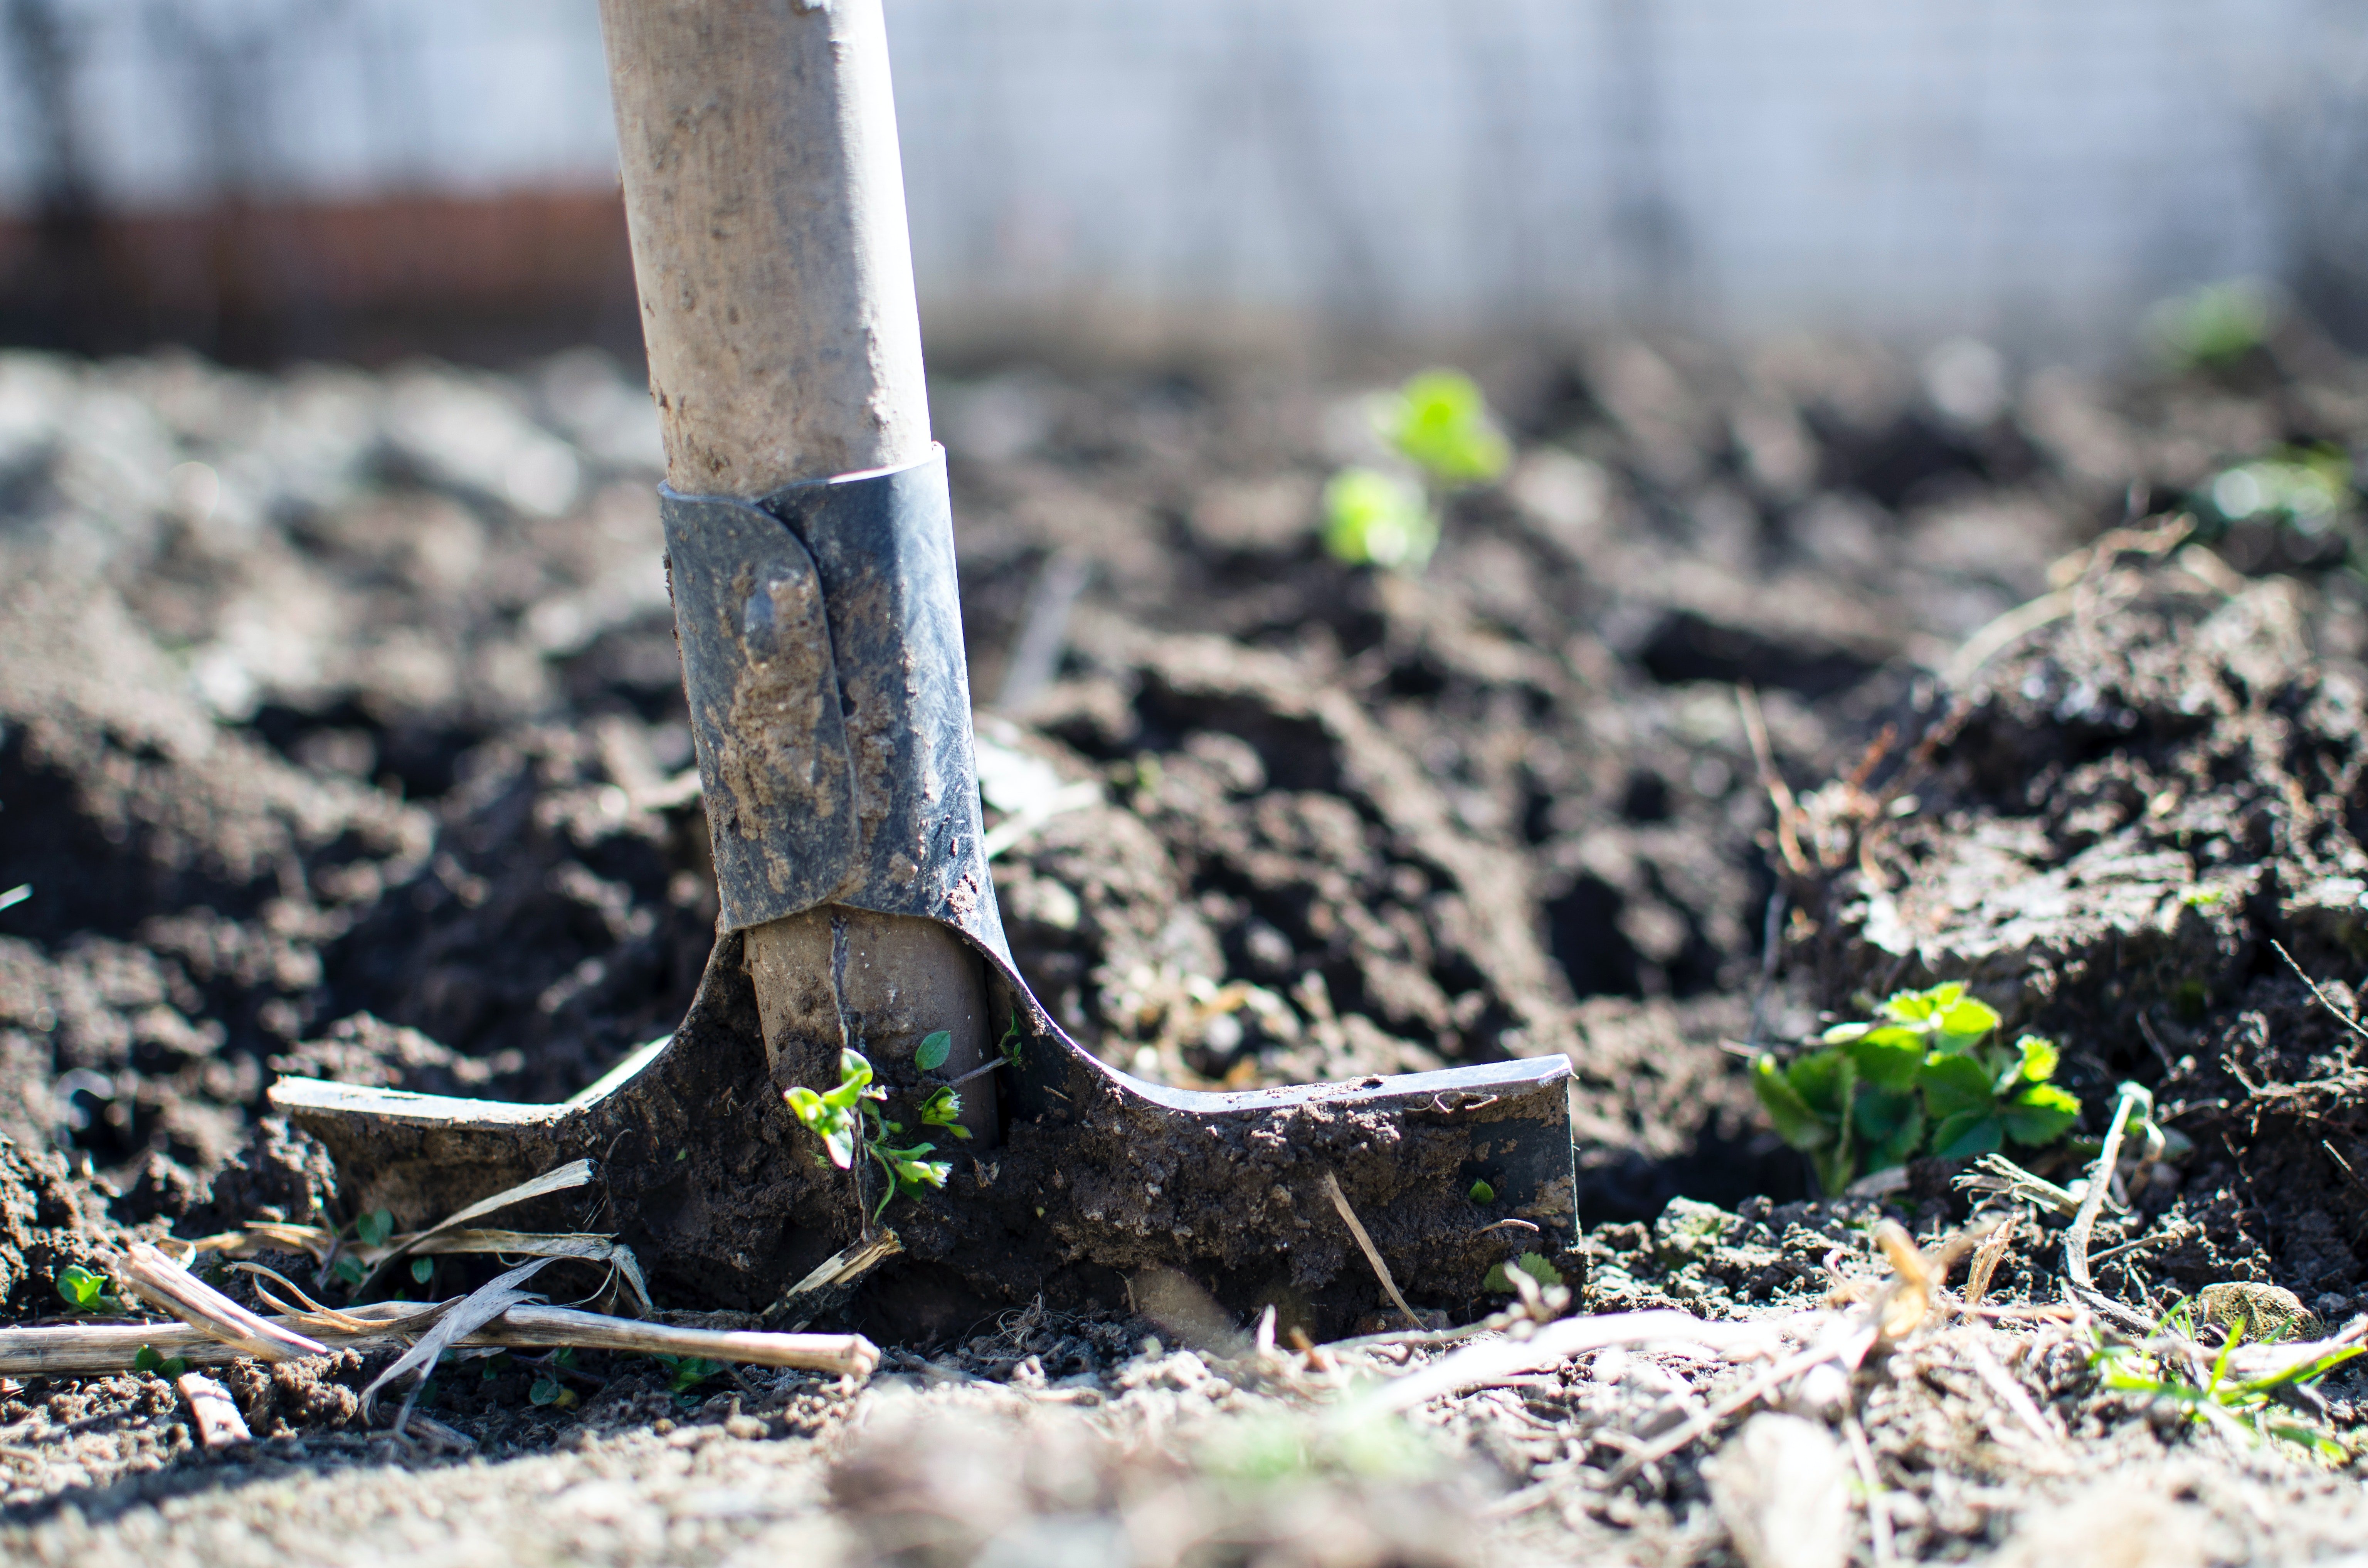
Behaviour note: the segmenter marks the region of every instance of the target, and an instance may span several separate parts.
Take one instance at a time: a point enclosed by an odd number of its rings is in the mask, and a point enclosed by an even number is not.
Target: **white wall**
[[[2357,118],[2362,29],[2356,0],[888,0],[916,247],[925,297],[945,312],[1067,305],[1307,312],[1414,329],[1662,313],[1713,329],[1833,324],[1905,334],[2112,335],[2147,300],[2183,281],[2280,267],[2312,173],[2293,162],[2328,115]],[[608,178],[613,157],[593,0],[57,0],[82,62],[71,85],[85,159],[111,201],[187,206],[226,180],[269,191],[347,195],[390,188],[493,189]],[[21,71],[0,73],[0,201],[25,201],[39,169]]]

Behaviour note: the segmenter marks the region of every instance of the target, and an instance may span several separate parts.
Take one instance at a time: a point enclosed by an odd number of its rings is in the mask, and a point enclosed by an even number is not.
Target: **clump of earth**
[[[1859,1302],[1884,1275],[1878,1221],[1935,1251],[1976,1220],[1965,1166],[1921,1161],[1879,1191],[1826,1199],[1758,1112],[1744,1065],[1898,989],[1954,978],[2061,1047],[2090,1143],[2028,1156],[2036,1174],[2071,1182],[2126,1078],[2184,1142],[2094,1229],[2095,1289],[2143,1321],[2208,1285],[2274,1287],[2331,1332],[2368,1303],[2355,1242],[2368,1210],[2357,995],[2368,961],[2363,590],[2336,525],[2228,521],[2200,503],[2223,471],[2288,447],[2368,439],[2368,372],[2296,330],[2234,368],[2111,382],[2046,369],[1975,408],[1933,368],[1858,347],[1792,341],[1746,354],[1626,339],[1474,362],[1519,454],[1506,479],[1452,499],[1439,555],[1418,574],[1342,565],[1318,541],[1324,479],[1368,453],[1359,399],[1406,369],[988,369],[940,384],[989,824],[1024,824],[994,868],[1019,967],[1076,1039],[1133,1074],[1232,1088],[1567,1052],[1576,1066],[1583,1237],[1565,1258],[1566,1309],[1742,1323]],[[99,364],[0,355],[0,1306],[13,1324],[59,1320],[58,1273],[256,1219],[349,1223],[326,1154],[263,1110],[276,1074],[518,1100],[564,1099],[682,1017],[717,917],[657,540],[655,422],[626,369],[587,351],[501,375],[436,366],[236,372],[174,355]],[[1756,1562],[1771,1465],[1848,1493],[1849,1551],[1909,1558],[2031,1557],[2108,1516],[2172,1562],[2300,1553],[2358,1528],[2351,1460],[2195,1424],[2099,1379],[2092,1312],[2064,1294],[2064,1216],[2032,1210],[1989,1280],[1990,1319],[1948,1312],[1841,1379],[1736,1415],[1631,1475],[1623,1460],[1758,1374],[1702,1345],[1600,1349],[1428,1403],[1372,1437],[1326,1417],[1355,1388],[1452,1354],[1444,1342],[1296,1350],[1152,1315],[1012,1312],[893,1353],[868,1388],[769,1371],[680,1379],[645,1358],[586,1357],[564,1402],[532,1398],[549,1369],[484,1357],[439,1371],[433,1407],[484,1461],[459,1465],[366,1423],[356,1397],[384,1357],[225,1372],[256,1443],[205,1456],[169,1381],[150,1374],[0,1381],[0,1534],[51,1557],[349,1562],[446,1550],[635,1562],[799,1550],[823,1561],[1464,1562],[1549,1552]],[[2339,1371],[2310,1413],[2349,1454],[2359,1396]]]

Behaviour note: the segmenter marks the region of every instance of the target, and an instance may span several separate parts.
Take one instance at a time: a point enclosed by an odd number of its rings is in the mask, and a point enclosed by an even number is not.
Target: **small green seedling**
[[[415,1281],[423,1285],[427,1284],[433,1276],[435,1266],[431,1259],[424,1257],[416,1257],[409,1263],[409,1273]]]
[[[959,1093],[949,1085],[934,1090],[922,1104],[919,1118],[924,1126],[943,1130],[959,1141],[972,1138],[971,1131],[958,1124],[962,1104]]]
[[[120,1312],[125,1310],[124,1303],[108,1278],[78,1265],[69,1265],[57,1272],[54,1281],[58,1296],[70,1307],[77,1311]]]
[[[891,1141],[905,1134],[902,1123],[885,1119],[874,1102],[885,1099],[887,1091],[874,1085],[872,1066],[860,1051],[842,1051],[840,1083],[823,1094],[799,1085],[789,1090],[784,1097],[800,1122],[823,1141],[831,1165],[851,1170],[858,1148],[880,1166],[887,1185],[872,1218],[876,1221],[895,1197],[916,1198],[925,1187],[942,1187],[951,1165],[923,1158],[937,1150],[931,1142],[898,1146]],[[959,1096],[943,1085],[923,1103],[924,1121],[934,1112],[950,1119],[929,1124],[946,1127],[959,1111]]]
[[[2079,1118],[2078,1098],[2049,1083],[2059,1062],[2052,1041],[2023,1035],[2011,1049],[1987,1043],[2002,1020],[1955,982],[1889,997],[1874,1021],[1839,1025],[1827,1031],[1818,1046],[1784,1063],[1764,1052],[1751,1065],[1754,1088],[1781,1137],[1810,1156],[1824,1191],[1838,1195],[1861,1176],[1899,1165],[1921,1154],[1963,1160],[1998,1151],[2008,1141],[2041,1147],[2061,1138]]]
[[[1543,1288],[1558,1288],[1565,1284],[1563,1277],[1544,1256],[1534,1253],[1523,1253],[1510,1266],[1531,1278]],[[1483,1279],[1483,1290],[1509,1293],[1517,1290],[1505,1263],[1498,1263]]]
[[[575,1391],[564,1386],[548,1370],[539,1372],[528,1392],[529,1403],[540,1407],[571,1408],[578,1403],[579,1396]]]
[[[360,1216],[355,1222],[355,1238],[366,1246],[376,1247],[385,1245],[393,1232],[393,1218],[390,1210],[381,1208]]]
[[[1467,1196],[1471,1201],[1484,1206],[1495,1203],[1497,1194],[1492,1186],[1484,1179],[1476,1179],[1468,1189]]]
[[[2214,477],[2203,494],[2208,505],[2206,523],[2215,518],[2224,525],[2252,522],[2289,528],[2309,539],[2323,535],[2358,504],[2351,460],[2342,449],[2323,443],[2286,447],[2263,457],[2223,470]]]
[[[916,1049],[914,1062],[916,1069],[923,1073],[934,1072],[943,1067],[951,1053],[952,1033],[948,1030],[939,1030],[925,1036]]]
[[[1411,377],[1395,395],[1378,400],[1373,413],[1381,434],[1397,452],[1417,465],[1434,483],[1445,487],[1490,482],[1501,476],[1510,462],[1510,446],[1492,420],[1483,392],[1468,375],[1451,369],[1431,369]]]
[[[660,1354],[655,1358],[667,1368],[669,1390],[678,1396],[687,1394],[702,1383],[723,1372],[725,1369],[722,1362],[696,1357],[677,1357]]]
[[[2214,369],[2229,365],[2264,344],[2279,316],[2276,299],[2266,287],[2251,279],[2238,278],[2206,285],[2158,303],[2147,314],[2147,326],[2156,342],[2174,364],[2186,368]]]
[[[2308,1389],[2337,1367],[2362,1355],[2368,1346],[2351,1345],[2257,1379],[2231,1377],[2231,1359],[2246,1337],[2247,1320],[2236,1320],[2207,1376],[2177,1346],[2193,1351],[2192,1302],[2183,1299],[2156,1324],[2156,1338],[2140,1345],[2107,1341],[2100,1330],[2090,1362],[2107,1389],[2146,1395],[2185,1410],[2192,1422],[2215,1426],[2247,1438],[2272,1437],[2305,1448],[2331,1463],[2342,1463],[2350,1457],[2344,1446],[2324,1427],[2304,1419],[2277,1398],[2279,1389],[2288,1386]]]
[[[1024,1043],[1020,1027],[1020,1015],[1016,1007],[1010,1017],[1007,1031],[998,1042],[997,1051],[1003,1060],[1012,1070],[1017,1071],[1021,1064]]]
[[[1414,472],[1413,476],[1368,467],[1349,467],[1336,473],[1325,488],[1326,551],[1343,562],[1412,571],[1426,565],[1440,541],[1438,502],[1447,491],[1497,480],[1509,465],[1512,449],[1489,415],[1485,396],[1469,376],[1451,369],[1431,369],[1412,377],[1395,392],[1374,399],[1371,411],[1376,433]]]
[[[1368,468],[1351,467],[1336,473],[1325,487],[1325,546],[1328,553],[1348,565],[1370,564],[1394,569],[1416,570],[1426,564],[1439,543],[1440,526],[1422,487],[1414,480]]]
[[[842,1051],[840,1084],[822,1094],[801,1085],[788,1089],[784,1099],[803,1127],[822,1140],[831,1163],[842,1170],[850,1168],[864,1129],[860,1105],[868,1097],[884,1097],[884,1092],[872,1089],[872,1070],[868,1059],[853,1050]]]
[[[177,1379],[188,1370],[188,1363],[184,1357],[165,1358],[151,1346],[142,1345],[135,1354],[133,1364],[135,1369],[168,1380]]]

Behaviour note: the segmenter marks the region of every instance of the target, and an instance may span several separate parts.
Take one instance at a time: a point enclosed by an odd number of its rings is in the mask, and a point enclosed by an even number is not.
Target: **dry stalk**
[[[2135,1082],[2121,1085],[2114,1114],[2096,1163],[2091,1168],[2082,1201],[2064,1241],[2066,1270],[2078,1290],[2095,1293],[2088,1256],[2096,1219],[2103,1204],[2132,1111],[2141,1108],[2151,1112],[2152,1096]]]
[[[786,1367],[867,1378],[880,1359],[876,1346],[862,1335],[694,1330],[563,1308],[521,1305],[456,1342],[460,1346],[557,1346],[693,1356],[718,1361]],[[200,1329],[182,1324],[70,1324],[0,1329],[0,1375],[60,1376],[120,1372],[131,1369],[142,1347],[198,1365],[222,1364],[248,1353]],[[309,1327],[327,1349],[388,1350],[403,1347],[434,1325],[452,1304],[391,1301],[366,1305],[337,1315],[361,1325],[351,1331],[329,1328],[315,1319],[298,1317],[262,1320],[284,1331]]]
[[[1407,1303],[1385,1263],[1350,1205],[1333,1173],[1326,1171],[1323,1180],[1327,1194],[1386,1292],[1413,1327],[1419,1330],[1428,1326]]]
[[[272,1362],[326,1353],[326,1346],[313,1339],[254,1313],[194,1276],[158,1248],[142,1242],[131,1244],[120,1274],[126,1287],[143,1301],[247,1355]]]
[[[1892,1522],[1879,1470],[1861,1423],[1855,1414],[1845,1411],[1841,1421],[1848,1446],[1865,1494],[1865,1509],[1869,1528],[1871,1559],[1876,1568],[1888,1568],[1896,1559]]]
[[[1964,1310],[1969,1313],[1978,1312],[1995,1273],[2006,1255],[2021,1220],[2021,1210],[2013,1210],[1983,1238],[1969,1267],[1964,1296]]]
[[[577,1347],[702,1358],[717,1361],[788,1368],[866,1378],[877,1368],[880,1353],[874,1345],[862,1335],[690,1329],[552,1306],[515,1306],[466,1343]]]
[[[219,1382],[199,1373],[188,1371],[176,1380],[176,1386],[189,1408],[204,1449],[217,1450],[251,1442],[251,1434],[232,1397]]]

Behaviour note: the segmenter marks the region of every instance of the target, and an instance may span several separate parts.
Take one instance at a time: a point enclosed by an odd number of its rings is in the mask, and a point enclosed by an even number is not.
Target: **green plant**
[[[700,1384],[723,1372],[725,1369],[722,1362],[697,1357],[677,1357],[659,1354],[655,1358],[667,1368],[669,1391],[679,1396],[688,1394]]]
[[[939,1030],[925,1036],[916,1048],[914,1062],[916,1070],[925,1073],[933,1072],[942,1067],[951,1055],[952,1036],[950,1030]]]
[[[78,1265],[71,1264],[57,1272],[54,1282],[58,1296],[70,1307],[81,1312],[121,1312],[127,1309],[108,1278]]]
[[[1475,1179],[1467,1191],[1467,1198],[1474,1202],[1484,1206],[1495,1203],[1497,1194],[1493,1187],[1484,1179]]]
[[[1501,476],[1510,461],[1510,446],[1492,422],[1483,392],[1468,375],[1450,369],[1431,369],[1411,377],[1395,394],[1377,400],[1374,414],[1379,431],[1395,450],[1420,468],[1433,483],[1445,486],[1490,482]]]
[[[1422,487],[1414,480],[1368,468],[1351,467],[1337,472],[1325,487],[1326,551],[1346,564],[1373,564],[1393,569],[1417,569],[1427,562],[1439,542],[1439,524]]]
[[[359,1215],[351,1224],[352,1238],[361,1245],[374,1248],[385,1245],[393,1233],[394,1223],[391,1211],[382,1208]],[[332,1267],[332,1274],[351,1288],[359,1287],[369,1276],[370,1270],[357,1256],[340,1251]]]
[[[876,1221],[894,1197],[916,1198],[925,1187],[942,1187],[951,1165],[924,1158],[937,1150],[928,1141],[902,1146],[891,1142],[905,1133],[902,1123],[886,1119],[874,1102],[886,1099],[886,1090],[874,1085],[872,1066],[861,1053],[843,1049],[839,1084],[821,1094],[801,1085],[788,1091],[784,1099],[802,1124],[822,1140],[832,1165],[851,1170],[858,1148],[881,1167],[886,1186],[872,1217]],[[925,1124],[950,1128],[960,1108],[959,1096],[949,1086],[941,1086],[925,1100],[921,1112]],[[967,1130],[952,1128],[958,1137],[968,1137]]]
[[[1960,1160],[1997,1151],[2009,1140],[2034,1147],[2053,1142],[2069,1130],[2080,1113],[2079,1100],[2049,1082],[2059,1062],[2053,1042],[2026,1034],[2009,1047],[1987,1044],[2002,1019],[1952,981],[1920,992],[1901,992],[1882,1004],[1876,1020],[1836,1026],[1825,1033],[1818,1046],[1781,1063],[1772,1053],[1761,1053],[1752,1063],[1753,1086],[1781,1137],[1810,1156],[1824,1191],[1838,1194],[1861,1175],[1904,1164],[1921,1153]]]
[[[1007,1030],[997,1044],[997,1051],[1003,1061],[1015,1072],[1020,1067],[1025,1041],[1020,1029],[1020,1015],[1016,1006],[1010,1017]]]
[[[1493,1267],[1483,1281],[1483,1290],[1510,1293],[1516,1290],[1509,1270],[1516,1268],[1527,1275],[1543,1288],[1560,1287],[1565,1284],[1563,1277],[1544,1256],[1535,1253],[1523,1253],[1510,1265],[1500,1263]]]
[[[2204,492],[2209,510],[2223,525],[2258,521],[2289,528],[2312,539],[2324,534],[2357,503],[2351,459],[2340,449],[2324,443],[2289,447],[2217,472]]]
[[[551,1370],[540,1369],[527,1392],[529,1403],[541,1407],[555,1407],[563,1410],[570,1408],[578,1403],[579,1397],[576,1392],[562,1384]]]
[[[2265,342],[2278,317],[2277,302],[2268,290],[2255,280],[2240,278],[2208,284],[2159,302],[2148,312],[2147,325],[2157,345],[2174,363],[2185,367],[2216,368],[2238,359]]]
[[[1337,472],[1326,486],[1324,543],[1327,551],[1345,563],[1417,571],[1429,560],[1440,538],[1436,503],[1441,492],[1498,479],[1509,464],[1512,449],[1489,415],[1485,397],[1471,377],[1452,369],[1431,369],[1413,376],[1395,392],[1375,398],[1370,409],[1376,435],[1415,472],[1413,476],[1370,467],[1349,467]]]
[[[2336,1367],[2362,1354],[2368,1346],[2351,1345],[2252,1379],[2232,1375],[2232,1360],[2246,1337],[2246,1320],[2237,1321],[2206,1372],[2193,1345],[2192,1301],[2182,1299],[2155,1325],[2154,1335],[2142,1345],[2108,1341],[2100,1332],[2091,1362],[2105,1388],[2146,1395],[2185,1411],[2192,1421],[2214,1425],[2248,1438],[2266,1437],[2301,1445],[2330,1462],[2344,1462],[2348,1450],[2328,1431],[2283,1402],[2280,1392],[2290,1388],[2309,1389]]]
[[[188,1370],[188,1363],[184,1357],[165,1358],[151,1346],[142,1345],[134,1355],[133,1365],[136,1370],[155,1375],[167,1380],[176,1379]]]

